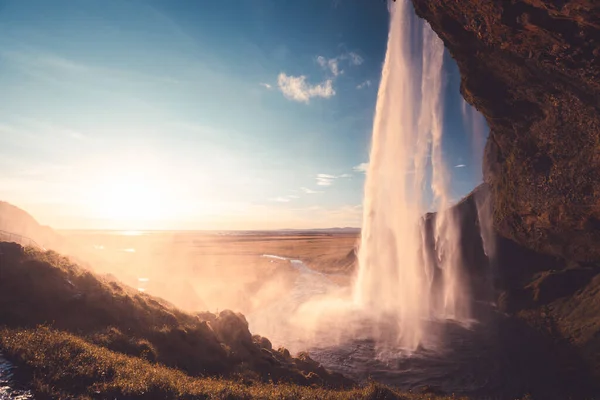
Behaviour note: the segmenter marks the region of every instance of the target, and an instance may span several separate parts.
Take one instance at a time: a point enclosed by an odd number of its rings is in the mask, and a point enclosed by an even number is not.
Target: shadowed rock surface
[[[417,14],[428,21],[457,62],[462,76],[461,91],[465,99],[484,115],[491,129],[484,157],[484,176],[493,193],[494,225],[500,234],[532,249],[578,261],[600,261],[600,129],[600,2],[591,0],[554,1],[548,0],[497,1],[489,0],[412,0]]]
[[[562,396],[571,395],[577,397],[600,393],[600,290],[600,267],[597,263],[579,262],[537,252],[493,232],[486,232],[485,224],[480,223],[485,219],[486,208],[491,194],[485,183],[451,209],[460,222],[461,234],[461,254],[470,290],[475,297],[474,309],[478,310],[477,304],[495,303],[500,313],[505,313],[508,319],[501,318],[492,322],[495,345],[502,349],[498,354],[519,359],[528,354],[521,363],[531,356],[538,360],[527,360],[532,366],[541,361],[537,368],[539,375],[531,377],[530,383],[548,381],[541,371],[547,368],[557,377],[569,377],[566,382],[578,380],[576,384],[563,386]],[[429,259],[435,259],[433,248],[433,227],[436,215],[432,213],[425,216]],[[510,376],[514,367],[504,368],[505,376]],[[482,234],[486,241],[485,252]],[[476,316],[481,321],[483,316]]]
[[[590,371],[600,383],[600,60],[600,2],[589,0],[554,1],[546,0],[496,1],[412,0],[417,14],[428,21],[458,64],[461,74],[461,94],[484,115],[490,128],[483,164],[486,187],[480,187],[453,209],[461,216],[462,250],[472,289],[479,299],[495,301],[501,310],[519,318],[554,342],[558,352],[574,349],[582,361],[579,367]],[[481,233],[477,197],[487,197],[495,239],[488,260],[477,234]],[[565,361],[565,368],[576,368]],[[434,215],[426,218],[430,225]]]

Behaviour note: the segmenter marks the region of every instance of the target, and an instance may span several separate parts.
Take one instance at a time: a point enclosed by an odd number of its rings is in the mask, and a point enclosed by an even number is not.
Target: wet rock
[[[323,385],[323,381],[321,377],[317,374],[313,372],[309,372],[309,373],[305,375],[306,380],[308,384],[315,385]]]
[[[253,342],[262,349],[265,349],[271,351],[272,349],[272,343],[266,338],[259,335],[253,335],[252,338]]]
[[[214,322],[218,316],[213,313],[206,311],[204,312],[197,312],[195,315],[202,321]]]
[[[288,349],[284,348],[285,347],[280,347],[277,351],[277,352],[281,358],[286,361],[291,361],[292,359],[291,355]]]
[[[316,361],[311,359],[307,352],[300,352],[297,356],[293,361],[299,369],[305,371],[310,371],[319,374],[327,374],[326,370]]]
[[[252,341],[252,336],[249,330],[247,321],[241,313],[236,313],[230,310],[225,310],[220,312],[216,319],[209,323],[219,341],[226,344],[230,348],[234,355],[242,359],[250,357],[250,353],[255,349],[254,345]]]

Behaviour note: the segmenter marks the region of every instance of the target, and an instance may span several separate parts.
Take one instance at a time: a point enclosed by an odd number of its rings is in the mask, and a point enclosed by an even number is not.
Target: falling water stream
[[[397,345],[410,349],[416,349],[423,339],[425,322],[433,317],[466,320],[469,313],[460,278],[459,233],[451,214],[445,211],[450,207],[449,176],[442,155],[442,74],[444,45],[427,24],[416,20],[407,1],[397,1],[390,6],[391,19],[387,51],[378,94],[369,167],[366,178],[362,237],[359,255],[359,270],[354,292],[357,304],[379,320],[394,319],[397,325]],[[421,220],[427,209],[425,204],[428,200],[438,212],[434,230],[437,265],[430,265],[418,250],[422,247]],[[442,285],[435,290],[432,286],[435,267],[441,269]],[[421,29],[420,34],[414,36],[415,25]],[[424,194],[429,192],[433,194],[429,200]],[[415,43],[415,37],[422,42]]]

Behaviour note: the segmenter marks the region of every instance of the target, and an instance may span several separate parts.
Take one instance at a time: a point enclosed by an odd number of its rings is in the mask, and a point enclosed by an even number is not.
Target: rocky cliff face
[[[502,316],[507,314],[510,324],[496,326],[499,341],[509,349],[527,347],[531,345],[514,339],[524,335],[533,343],[544,343],[544,348],[525,357],[536,357],[537,368],[544,366],[555,368],[559,377],[566,379],[565,392],[570,396],[558,394],[558,398],[591,398],[585,395],[600,393],[600,298],[600,262],[579,262],[535,251],[489,229],[486,221],[487,205],[493,198],[487,184],[482,184],[450,210],[459,224],[461,234],[460,241],[461,265],[465,273],[467,288],[474,299],[473,310],[478,320],[485,321],[487,313],[499,314],[492,309],[477,307],[477,305],[495,303]],[[436,214],[428,214],[425,218],[427,253],[431,261],[436,259],[432,232]],[[548,353],[555,355],[552,360],[544,360],[542,355]],[[441,272],[435,268],[436,275],[440,276]]]
[[[491,129],[484,159],[484,176],[491,189],[494,212],[494,226],[500,234],[534,250],[578,261],[600,261],[600,2],[593,0],[511,0],[507,1],[483,0],[412,0],[417,14],[426,19],[441,38],[460,68],[462,77],[461,91],[466,100],[484,114]]]

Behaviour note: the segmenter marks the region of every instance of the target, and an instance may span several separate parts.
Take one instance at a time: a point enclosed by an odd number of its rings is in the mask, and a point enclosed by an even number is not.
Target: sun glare
[[[112,183],[105,188],[102,205],[102,215],[107,218],[116,219],[130,219],[139,220],[160,219],[164,213],[161,199],[163,195],[160,189],[151,182],[147,180],[140,180],[134,181],[124,180]]]
[[[105,220],[135,222],[163,221],[168,216],[169,212],[177,207],[166,199],[172,199],[170,187],[163,173],[152,164],[138,161],[134,163],[113,164],[99,174],[94,174],[96,178],[93,183],[90,192],[93,196],[88,197],[90,207],[96,218]]]

